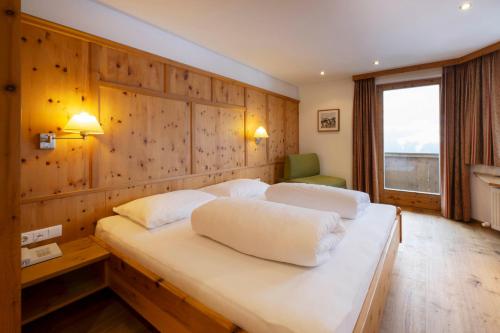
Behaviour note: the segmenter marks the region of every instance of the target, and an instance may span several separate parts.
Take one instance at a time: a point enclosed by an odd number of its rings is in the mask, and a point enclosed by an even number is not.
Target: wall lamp
[[[57,138],[55,133],[40,133],[40,149],[55,149],[55,144],[56,140],[79,139],[85,140],[86,136],[91,135],[97,135],[104,134],[103,130],[95,116],[91,115],[86,112],[81,112],[81,113],[73,115],[63,129],[63,132],[72,133],[76,133],[80,134],[80,137],[69,138],[65,137],[61,137]]]
[[[255,141],[258,146],[262,140],[263,139],[268,138],[269,136],[266,130],[263,126],[259,126],[255,131],[254,135]]]

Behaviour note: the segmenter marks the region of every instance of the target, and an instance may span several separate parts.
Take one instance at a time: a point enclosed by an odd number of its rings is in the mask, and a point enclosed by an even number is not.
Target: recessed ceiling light
[[[380,64],[379,60],[376,60],[372,63],[376,66],[378,66]]]
[[[323,72],[322,70],[320,73],[321,76],[324,76],[325,74],[324,70]]]
[[[459,7],[460,10],[465,11],[469,10],[472,6],[470,2],[466,1],[467,2],[463,2]]]

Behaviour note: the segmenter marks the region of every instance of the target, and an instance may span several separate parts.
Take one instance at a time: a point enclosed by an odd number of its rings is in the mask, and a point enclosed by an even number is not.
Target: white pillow
[[[114,212],[122,216],[127,217],[133,221],[140,224],[149,229],[153,229],[162,225],[190,217],[193,210],[207,202],[217,198],[209,193],[195,190],[180,190],[141,198],[113,208]]]
[[[230,197],[251,198],[262,197],[265,193],[269,186],[269,185],[265,183],[260,181],[260,179],[236,179],[201,188],[200,190],[214,195],[218,197]]]

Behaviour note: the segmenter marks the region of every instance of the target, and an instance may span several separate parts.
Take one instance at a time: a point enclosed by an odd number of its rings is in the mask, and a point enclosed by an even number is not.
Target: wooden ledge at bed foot
[[[387,242],[382,253],[374,275],[353,332],[358,333],[369,333],[378,331],[382,317],[388,292],[390,287],[391,276],[393,268],[399,245],[401,241],[402,219],[401,210],[398,206],[396,219]]]
[[[397,211],[397,213],[396,218],[399,224],[399,242],[402,243],[402,238],[403,240],[402,233],[402,228],[403,230],[402,221],[402,211],[401,207],[396,207]]]

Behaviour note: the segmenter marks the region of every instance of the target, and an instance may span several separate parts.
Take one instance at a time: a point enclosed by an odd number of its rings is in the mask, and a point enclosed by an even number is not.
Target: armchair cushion
[[[320,167],[319,160],[317,154],[313,153],[307,154],[292,154],[287,156],[285,160],[284,171],[284,179],[287,180],[295,178],[301,178],[306,177],[315,176],[320,174]]]

